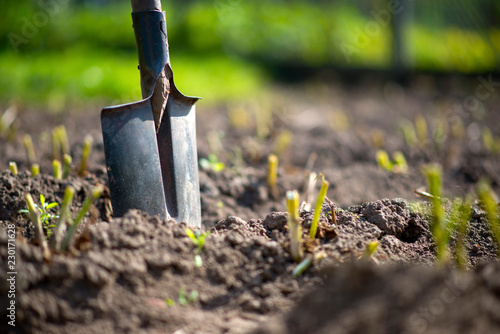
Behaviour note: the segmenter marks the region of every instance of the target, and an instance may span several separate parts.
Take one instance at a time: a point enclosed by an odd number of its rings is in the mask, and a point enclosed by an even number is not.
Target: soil
[[[33,224],[19,210],[25,208],[24,194],[31,193],[36,200],[42,193],[48,200],[60,203],[67,184],[77,190],[71,211],[75,215],[94,185],[108,185],[98,111],[57,115],[22,109],[18,116],[19,131],[13,140],[1,139],[0,148],[0,228],[5,232],[11,223],[16,226],[16,327],[7,325],[9,300],[8,233],[0,233],[0,308],[2,333],[382,333],[489,333],[500,332],[500,267],[497,256],[499,249],[491,234],[484,210],[474,204],[465,245],[468,259],[465,269],[457,269],[453,257],[457,235],[452,232],[449,263],[436,265],[435,246],[430,229],[429,203],[413,191],[427,184],[421,173],[421,165],[436,161],[443,164],[443,193],[450,198],[472,192],[480,178],[487,177],[496,193],[500,190],[500,156],[482,143],[481,130],[488,125],[494,136],[500,135],[500,96],[493,94],[473,112],[447,115],[448,108],[474,94],[478,81],[454,78],[439,79],[419,76],[405,87],[368,78],[353,85],[344,83],[275,89],[273,99],[232,104],[204,110],[202,103],[198,107],[198,149],[201,159],[213,152],[227,166],[223,171],[200,170],[202,233],[210,230],[201,253],[186,233],[186,224],[163,220],[132,210],[123,218],[113,218],[109,192],[106,188],[78,229],[73,249],[46,259],[35,239]],[[327,200],[323,203],[318,236],[313,242],[307,238],[314,211],[304,203],[301,208],[305,256],[312,263],[301,275],[294,275],[297,264],[290,255],[284,199],[286,190],[298,189],[304,201],[310,172],[323,173],[330,184]],[[51,176],[50,130],[63,123],[68,131],[75,167],[79,162],[84,137],[90,133],[95,140],[87,175],[73,175],[62,181]],[[397,126],[405,119],[412,121],[418,113],[428,119],[429,140],[408,146]],[[408,173],[389,172],[379,168],[374,157],[380,147],[391,154],[400,150],[408,158]],[[23,145],[23,134],[32,135],[42,174],[32,178]],[[276,191],[269,191],[266,180],[268,153],[279,152],[280,164]],[[441,120],[445,119],[445,140],[433,141]],[[365,255],[367,245],[377,240],[378,248],[370,258]],[[8,170],[8,161],[16,161],[21,172],[15,176]],[[463,120],[464,132],[457,131],[451,115]],[[238,124],[234,117],[250,117]],[[292,137],[290,145],[278,144],[288,138]]]

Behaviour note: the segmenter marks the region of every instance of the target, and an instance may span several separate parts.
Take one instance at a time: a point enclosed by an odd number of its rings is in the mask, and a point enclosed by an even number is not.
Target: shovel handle
[[[159,0],[131,0],[133,13],[134,12],[149,11],[161,11],[161,1]]]

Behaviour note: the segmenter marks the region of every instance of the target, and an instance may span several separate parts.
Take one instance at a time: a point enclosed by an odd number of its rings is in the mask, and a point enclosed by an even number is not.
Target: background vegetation
[[[276,68],[305,68],[319,71],[325,67],[338,68],[387,70],[393,69],[393,16],[389,17],[390,25],[376,19],[390,7],[386,0],[345,1],[267,0],[244,1],[240,0],[163,1],[163,7],[166,12],[172,61],[178,85],[184,93],[204,97],[205,104],[258,96],[273,79]],[[4,3],[0,30],[0,103],[36,104],[54,110],[83,106],[89,103],[118,103],[136,100],[140,97],[135,44],[130,15],[130,1],[22,0]],[[399,28],[403,39],[402,48],[405,65],[409,70],[472,73],[492,72],[500,70],[500,2],[494,0],[460,1],[445,0],[441,1],[421,0],[415,6],[405,2],[397,3],[406,10],[403,23]],[[346,48],[353,51],[346,57]]]

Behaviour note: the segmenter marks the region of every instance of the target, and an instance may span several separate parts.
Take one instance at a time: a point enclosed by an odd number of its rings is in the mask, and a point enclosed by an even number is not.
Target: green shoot
[[[370,259],[376,251],[379,245],[379,242],[377,241],[373,241],[369,243],[368,243],[365,249],[363,256],[363,258],[368,259]]]
[[[17,175],[18,175],[18,168],[16,162],[12,162],[14,161],[10,162],[9,163],[9,168],[11,172],[14,176]]]
[[[406,144],[410,147],[415,147],[418,141],[414,126],[413,125],[410,121],[406,120],[401,123],[401,128]]]
[[[92,151],[93,140],[92,136],[88,135],[84,138],[84,141],[80,165],[78,171],[78,175],[83,176],[87,173],[88,164],[88,160],[90,155]]]
[[[31,166],[31,176],[34,177],[40,174],[40,168],[39,164],[35,163],[34,162]]]
[[[62,169],[61,162],[58,160],[53,160],[53,176],[54,178],[59,180],[62,179]]]
[[[179,292],[178,300],[180,305],[185,306],[186,306],[189,304],[197,301],[199,296],[198,291],[194,290],[188,295],[186,296],[187,293],[184,287],[182,287]]]
[[[439,165],[429,165],[424,168],[424,173],[428,179],[429,191],[432,196],[431,198],[432,208],[432,217],[431,232],[436,243],[436,255],[438,263],[441,264],[446,260],[446,252],[450,234],[447,230],[445,215],[445,209],[441,200],[442,170]]]
[[[35,228],[35,233],[39,244],[42,250],[44,259],[49,260],[50,258],[50,254],[45,237],[42,226],[42,221],[38,206],[34,202],[32,196],[28,193],[25,197],[27,204],[27,210],[30,216],[30,218]]]
[[[70,150],[68,138],[66,129],[64,125],[61,125],[57,127],[56,130],[58,133],[58,135],[60,143],[60,147],[63,155],[67,154],[68,155],[70,154]]]
[[[297,277],[301,276],[310,266],[312,264],[313,258],[312,256],[308,256],[297,265],[292,272],[292,276]]]
[[[378,150],[376,154],[376,158],[378,165],[380,168],[390,172],[392,172],[394,166],[390,159],[389,160],[389,156],[386,151],[382,150]]]
[[[54,128],[52,131],[52,160],[60,160],[61,156],[60,154],[61,148],[61,144],[59,134],[59,132],[57,128]]]
[[[316,201],[314,213],[313,218],[310,229],[310,238],[313,239],[316,237],[319,220],[321,213],[322,209],[322,205],[325,200],[329,184],[329,182],[325,180],[325,176],[321,173],[318,175],[321,176],[322,182],[321,181],[321,186],[318,197]]]
[[[489,224],[490,229],[497,246],[498,255],[500,256],[500,222],[498,204],[497,198],[488,182],[483,179],[479,183],[477,187],[477,192],[482,206],[486,212]]]
[[[31,136],[27,134],[26,134],[23,139],[24,139],[24,144],[28,160],[29,160],[29,162],[33,163],[37,160],[35,152],[34,147]]]
[[[464,200],[459,199],[455,199],[453,203],[449,219],[451,226],[450,230],[455,230],[457,233],[455,251],[455,257],[457,265],[460,269],[466,269],[467,264],[468,262],[467,258],[466,241],[468,233],[468,224],[472,214],[471,204],[472,206],[472,201],[469,197]]]
[[[225,164],[222,162],[218,161],[218,160],[217,156],[213,153],[209,154],[208,159],[204,158],[201,158],[199,162],[201,167],[206,170],[211,170],[215,172],[219,172],[225,169]]]
[[[78,212],[76,217],[70,226],[61,246],[61,250],[63,251],[67,250],[74,235],[79,225],[86,214],[90,208],[91,205],[100,197],[103,190],[103,186],[99,185],[94,188],[89,196],[85,200],[82,206]]]
[[[13,106],[9,107],[2,115],[0,118],[0,133],[2,136],[6,136],[9,129],[11,127],[15,120],[17,116],[17,108],[14,104]]]
[[[66,229],[66,224],[71,222],[70,207],[74,196],[75,190],[72,186],[67,186],[65,190],[63,200],[60,211],[60,217],[55,228],[53,233],[53,237],[51,240],[51,247],[53,250],[60,251],[63,234]]]
[[[416,116],[415,121],[416,132],[418,141],[419,142],[421,146],[423,146],[427,143],[428,137],[428,129],[426,119],[421,115],[420,114]]]
[[[34,203],[33,202],[33,206],[36,210],[40,217],[41,223],[48,237],[51,237],[52,229],[57,226],[51,223],[52,221],[59,218],[59,215],[53,214],[50,210],[60,205],[56,202],[48,203],[44,195],[40,193],[40,206]],[[32,214],[29,207],[30,203],[28,203],[28,208],[17,211],[20,213],[25,213]],[[31,199],[31,194],[30,197]]]
[[[282,154],[289,148],[291,143],[293,139],[293,135],[290,131],[286,130],[283,130],[278,136],[275,140],[274,143],[273,151],[276,155],[280,156]]]
[[[165,301],[166,302],[168,306],[175,306],[175,302],[174,300],[170,298],[166,298]]]
[[[407,162],[403,153],[399,151],[398,151],[393,154],[394,163],[393,170],[393,171],[399,173],[403,173],[403,174],[408,172],[408,166]]]
[[[490,129],[488,127],[484,127],[482,131],[482,135],[483,143],[484,146],[488,152],[494,152],[495,140]]]
[[[277,188],[276,183],[278,171],[278,158],[275,154],[270,154],[268,157],[268,168],[267,181],[269,189],[269,192],[273,198],[276,198],[277,194]]]
[[[63,172],[62,177],[63,179],[67,179],[69,176],[71,172],[72,157],[68,154],[64,154],[63,159]]]
[[[192,241],[197,248],[197,253],[195,256],[195,264],[198,268],[202,266],[202,259],[200,255],[202,253],[204,245],[206,239],[210,234],[210,232],[208,231],[202,234],[201,232],[197,230],[195,234],[190,228],[186,228],[186,233],[187,235]]]
[[[287,191],[286,196],[287,205],[288,213],[288,223],[290,239],[290,252],[292,257],[296,262],[300,262],[302,260],[303,254],[301,238],[301,231],[299,211],[299,196],[297,190]]]

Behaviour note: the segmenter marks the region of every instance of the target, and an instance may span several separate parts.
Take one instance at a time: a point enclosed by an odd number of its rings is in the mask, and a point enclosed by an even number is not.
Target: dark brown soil
[[[54,254],[47,262],[34,239],[34,229],[27,216],[18,212],[25,207],[24,194],[31,193],[36,199],[41,192],[50,201],[61,203],[65,187],[71,184],[76,190],[72,213],[76,212],[93,187],[107,182],[98,113],[54,115],[23,111],[19,114],[20,132],[12,143],[2,138],[0,168],[0,227],[5,231],[9,223],[16,224],[16,328],[7,325],[8,290],[7,233],[0,233],[0,298],[1,332],[36,333],[397,333],[492,333],[500,331],[500,269],[497,256],[498,249],[490,232],[485,213],[475,204],[466,244],[469,259],[466,272],[455,269],[453,259],[444,267],[435,266],[435,247],[430,230],[427,209],[416,210],[412,201],[426,202],[415,195],[414,190],[426,184],[419,168],[427,162],[444,163],[444,194],[450,197],[463,195],[471,191],[482,177],[488,177],[496,191],[500,190],[499,155],[485,148],[475,130],[487,125],[498,136],[499,97],[494,95],[484,103],[485,115],[471,114],[463,119],[466,131],[463,138],[450,137],[437,148],[431,141],[413,148],[405,144],[397,126],[403,118],[413,121],[416,114],[425,115],[431,133],[444,106],[474,93],[474,81],[451,85],[448,81],[434,82],[432,78],[415,78],[414,87],[404,89],[394,84],[365,83],[356,88],[318,86],[311,94],[303,89],[280,93],[271,106],[251,103],[205,111],[202,104],[198,107],[199,156],[204,158],[213,151],[228,166],[221,172],[200,170],[203,230],[211,230],[201,253],[202,264],[199,268],[194,261],[198,250],[186,233],[186,226],[131,211],[123,218],[112,218],[109,192],[105,191],[79,229],[75,248],[70,253]],[[297,265],[289,254],[287,216],[283,211],[285,190],[298,189],[303,199],[309,171],[323,172],[331,184],[328,196],[335,204],[324,201],[318,238],[305,244],[306,256],[313,258],[312,265],[298,278],[291,274]],[[50,174],[50,130],[63,123],[70,134],[71,152],[77,165],[84,136],[90,133],[95,139],[89,173],[84,178],[73,174],[67,180],[56,180]],[[281,152],[277,194],[271,197],[266,184],[266,160],[284,129],[293,135],[292,144]],[[269,129],[257,135],[253,120],[248,127],[236,128],[226,113],[238,108],[252,111],[270,108],[274,120]],[[380,147],[391,153],[400,150],[408,157],[409,171],[405,174],[391,173],[378,168],[374,156]],[[34,139],[42,174],[31,178],[22,139],[22,133],[30,133]],[[304,236],[309,232],[313,210],[301,209]],[[369,260],[363,257],[367,244],[378,240],[379,247]],[[14,177],[7,169],[9,161],[17,161],[21,173]],[[339,126],[339,109],[347,118],[350,125]],[[456,243],[452,233],[451,251]],[[332,208],[337,220],[333,221]]]

